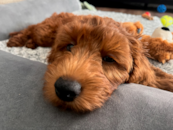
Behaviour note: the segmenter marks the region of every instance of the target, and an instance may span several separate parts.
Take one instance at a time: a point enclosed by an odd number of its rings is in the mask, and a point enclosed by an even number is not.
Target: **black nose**
[[[71,101],[72,101],[80,94],[81,90],[81,85],[76,81],[63,79],[61,76],[55,83],[54,85],[55,87],[56,94],[61,100],[70,102]]]

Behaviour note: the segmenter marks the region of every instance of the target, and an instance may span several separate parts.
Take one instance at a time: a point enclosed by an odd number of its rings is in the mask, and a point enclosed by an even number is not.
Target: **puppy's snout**
[[[54,86],[55,86],[55,90],[56,94],[61,100],[69,102],[72,101],[80,94],[81,90],[81,85],[76,81],[65,79],[64,80],[61,76],[55,83]]]

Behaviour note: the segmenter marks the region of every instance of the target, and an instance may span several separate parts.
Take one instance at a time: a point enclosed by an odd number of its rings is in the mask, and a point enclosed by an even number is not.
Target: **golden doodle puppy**
[[[29,27],[19,32],[11,33],[11,37],[6,45],[9,47],[16,47],[25,46],[33,49],[39,46],[52,48],[48,57],[48,63],[47,70],[45,74],[45,80],[43,92],[47,100],[48,100],[54,105],[66,109],[71,109],[78,112],[82,112],[91,111],[102,106],[106,100],[110,97],[112,93],[120,84],[127,83],[136,83],[166,90],[173,92],[173,76],[164,72],[150,64],[146,56],[145,55],[146,51],[140,41],[138,40],[139,36],[128,33],[121,23],[117,22],[110,18],[88,15],[79,16],[68,13],[64,13],[58,14],[54,13],[51,17],[38,24],[29,26]]]

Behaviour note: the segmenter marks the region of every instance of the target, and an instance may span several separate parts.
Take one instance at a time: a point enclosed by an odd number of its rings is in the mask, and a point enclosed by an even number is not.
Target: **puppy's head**
[[[91,111],[102,106],[104,102],[108,99],[113,91],[122,83],[129,81],[129,76],[136,71],[133,64],[135,64],[139,58],[134,58],[138,53],[142,53],[140,46],[137,40],[132,36],[128,36],[121,27],[120,24],[112,24],[108,27],[105,23],[100,21],[98,25],[93,26],[94,22],[84,23],[75,21],[70,23],[66,24],[59,28],[57,34],[56,39],[49,56],[48,57],[48,61],[49,63],[47,71],[45,75],[45,85],[43,89],[45,97],[52,103],[57,106],[61,107],[65,109],[71,109],[80,112]]]

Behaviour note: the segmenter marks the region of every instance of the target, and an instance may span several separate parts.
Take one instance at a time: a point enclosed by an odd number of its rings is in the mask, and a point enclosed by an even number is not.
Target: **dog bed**
[[[173,106],[173,101],[172,103],[173,96],[171,92],[165,91],[158,89],[137,84],[124,84],[120,85],[116,91],[115,90],[107,102],[106,101],[103,107],[91,112],[83,114],[76,113],[68,111],[63,111],[53,106],[49,103],[45,102],[43,97],[42,88],[44,83],[43,76],[46,70],[46,65],[42,63],[30,60],[23,58],[1,51],[0,52],[0,111],[0,130],[171,130],[173,127],[173,112],[172,114]]]
[[[154,20],[152,21],[147,20],[143,18],[139,15],[135,15],[120,13],[111,12],[99,11],[80,10],[79,10],[79,11],[72,12],[77,15],[89,15],[87,14],[98,15],[104,17],[110,17],[117,21],[122,22],[132,22],[139,21],[143,24],[144,28],[144,34],[151,35],[155,29],[156,28],[162,26],[159,17],[154,17]],[[47,64],[47,62],[46,58],[50,50],[50,48],[46,48],[38,47],[38,48],[34,50],[23,47],[17,48],[10,48],[6,47],[6,42],[9,40],[5,40],[0,42],[0,50],[2,50],[21,57],[36,61],[41,62],[45,64]],[[149,59],[151,63],[155,66],[160,68],[164,71],[168,73],[173,74],[173,60],[171,60],[164,64],[158,62],[154,60]]]

